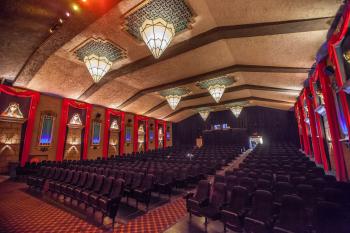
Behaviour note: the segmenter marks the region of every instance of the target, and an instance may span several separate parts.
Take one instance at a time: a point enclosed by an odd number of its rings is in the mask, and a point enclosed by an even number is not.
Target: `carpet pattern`
[[[82,219],[75,216],[68,212],[56,207],[28,194],[24,190],[26,186],[25,184],[7,181],[0,184],[0,233],[42,233],[55,232],[60,233],[83,232],[100,233],[108,231],[93,225]],[[125,224],[118,224],[115,228],[114,232],[123,233],[155,233],[162,232],[177,222],[178,220],[186,215],[185,201],[181,198],[177,198],[169,203],[152,210],[145,214],[132,220]]]

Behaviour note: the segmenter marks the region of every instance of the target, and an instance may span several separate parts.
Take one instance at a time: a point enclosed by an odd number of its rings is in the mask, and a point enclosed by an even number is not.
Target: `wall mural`
[[[81,156],[80,150],[81,152],[82,132],[84,126],[82,123],[80,116],[78,113],[74,113],[72,117],[67,125],[68,128],[66,142],[66,148],[64,156],[65,161],[66,160],[80,160]]]
[[[138,149],[139,153],[140,151],[144,151],[145,149],[145,132],[143,124],[141,124],[138,129]]]
[[[119,124],[117,119],[115,119],[112,121],[109,131],[110,129],[109,141],[109,145],[108,156],[114,155],[118,155],[119,153],[119,142],[120,134],[119,136],[120,130]]]

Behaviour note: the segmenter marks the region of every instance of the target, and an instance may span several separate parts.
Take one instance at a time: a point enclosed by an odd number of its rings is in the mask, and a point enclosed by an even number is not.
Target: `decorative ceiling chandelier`
[[[230,109],[236,118],[238,118],[243,108],[242,106],[236,105],[238,106],[234,106],[230,107]]]
[[[201,108],[196,110],[198,111],[198,112],[204,121],[206,121],[210,113],[211,109],[209,108]]]
[[[207,89],[217,103],[219,102],[224,92],[226,87],[231,85],[236,81],[231,77],[227,76],[223,76],[223,77],[216,78],[209,80],[202,81],[197,83],[197,87],[198,86],[203,89]]]
[[[175,30],[173,24],[167,22],[161,18],[159,18],[152,20],[146,19],[143,23],[139,30],[140,30],[140,33],[143,40],[150,50],[155,58],[158,59],[165,50],[168,47],[172,40],[175,35]]]
[[[190,94],[191,91],[187,88],[181,87],[177,87],[175,88],[169,89],[161,91],[160,90],[160,95],[161,95],[166,98],[167,101],[172,110],[175,110],[180,101],[182,97],[187,95]]]
[[[100,39],[96,39],[92,38],[85,44],[75,51],[75,53],[79,60],[83,61],[88,69],[89,72],[92,77],[94,82],[96,83],[100,81],[104,75],[108,72],[112,65],[114,61],[119,60],[126,58],[126,53],[123,49],[109,41],[107,41]]]

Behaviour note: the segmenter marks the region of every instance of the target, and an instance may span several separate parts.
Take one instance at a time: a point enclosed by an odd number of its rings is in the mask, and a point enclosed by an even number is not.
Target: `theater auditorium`
[[[1,0],[0,17],[0,233],[261,233],[350,233],[350,4],[349,0]]]

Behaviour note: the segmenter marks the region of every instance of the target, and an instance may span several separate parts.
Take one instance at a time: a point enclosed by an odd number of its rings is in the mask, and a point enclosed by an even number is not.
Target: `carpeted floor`
[[[95,226],[80,218],[75,216],[68,212],[49,204],[38,198],[32,196],[25,192],[26,185],[22,183],[18,183],[10,181],[7,181],[0,184],[0,233],[42,233],[57,232],[61,233],[82,232],[104,232],[104,230]],[[185,202],[182,198],[177,198],[169,203],[152,210],[143,215],[132,220],[125,224],[118,224],[115,228],[114,232],[123,233],[155,233],[164,231],[180,219],[186,215]]]

